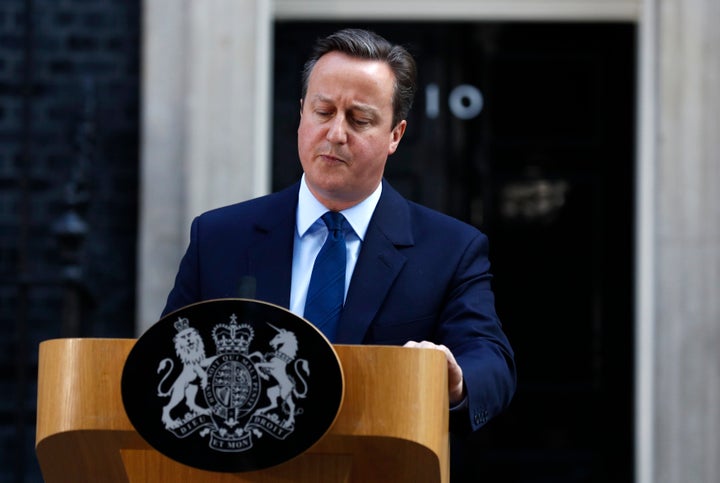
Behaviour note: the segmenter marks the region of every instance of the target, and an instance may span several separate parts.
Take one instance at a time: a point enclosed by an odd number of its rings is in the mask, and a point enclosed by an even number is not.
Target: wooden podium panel
[[[135,339],[57,339],[41,343],[39,357],[36,451],[46,483],[116,482],[129,483],[182,483],[367,482],[449,482],[447,366],[444,354],[437,350],[381,346],[334,345],[342,365],[345,378],[345,398],[335,423],[327,434],[308,451],[285,463],[262,471],[239,473],[216,473],[193,468],[174,461],[155,451],[136,432],[125,414],[120,391],[120,382],[124,363]]]

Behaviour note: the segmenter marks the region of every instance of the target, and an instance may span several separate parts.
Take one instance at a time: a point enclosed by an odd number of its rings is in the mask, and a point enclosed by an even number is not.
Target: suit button
[[[487,422],[488,416],[488,412],[487,410],[483,410],[480,412],[475,412],[474,415],[473,419],[475,424],[478,425],[484,424]]]

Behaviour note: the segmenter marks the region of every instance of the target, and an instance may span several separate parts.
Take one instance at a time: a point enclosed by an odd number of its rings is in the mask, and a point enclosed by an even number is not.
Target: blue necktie
[[[304,317],[321,330],[332,343],[335,338],[338,322],[344,301],[346,261],[346,248],[344,228],[346,221],[342,214],[335,212],[327,212],[321,217],[328,229],[328,236],[315,261],[308,289]]]

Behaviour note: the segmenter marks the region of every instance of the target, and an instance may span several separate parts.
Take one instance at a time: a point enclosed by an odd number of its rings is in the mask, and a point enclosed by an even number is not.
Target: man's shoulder
[[[273,218],[277,218],[283,213],[294,213],[297,202],[297,184],[283,190],[254,198],[236,203],[212,209],[201,214],[198,218],[204,223],[221,222],[225,222],[228,220],[245,220]]]
[[[378,224],[388,237],[396,243],[408,242],[413,243],[427,242],[431,243],[452,241],[454,243],[466,244],[472,239],[485,236],[479,229],[468,223],[437,210],[408,199],[395,190],[386,182],[383,189],[384,198],[378,206]]]

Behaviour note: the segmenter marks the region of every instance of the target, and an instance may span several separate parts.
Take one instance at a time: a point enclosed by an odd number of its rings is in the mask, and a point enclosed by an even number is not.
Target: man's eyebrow
[[[365,104],[361,104],[357,103],[359,104],[353,104],[351,107],[352,110],[356,110],[361,112],[367,115],[375,116],[379,112],[377,108],[373,106]]]
[[[350,105],[350,109],[360,111],[366,114],[371,115],[375,115],[380,111],[376,107],[371,105],[357,102]],[[311,102],[334,103],[334,101],[330,98],[321,94],[316,94],[311,98]]]
[[[331,103],[334,101],[328,97],[324,96],[320,94],[316,94],[309,100],[312,102],[316,102]]]

